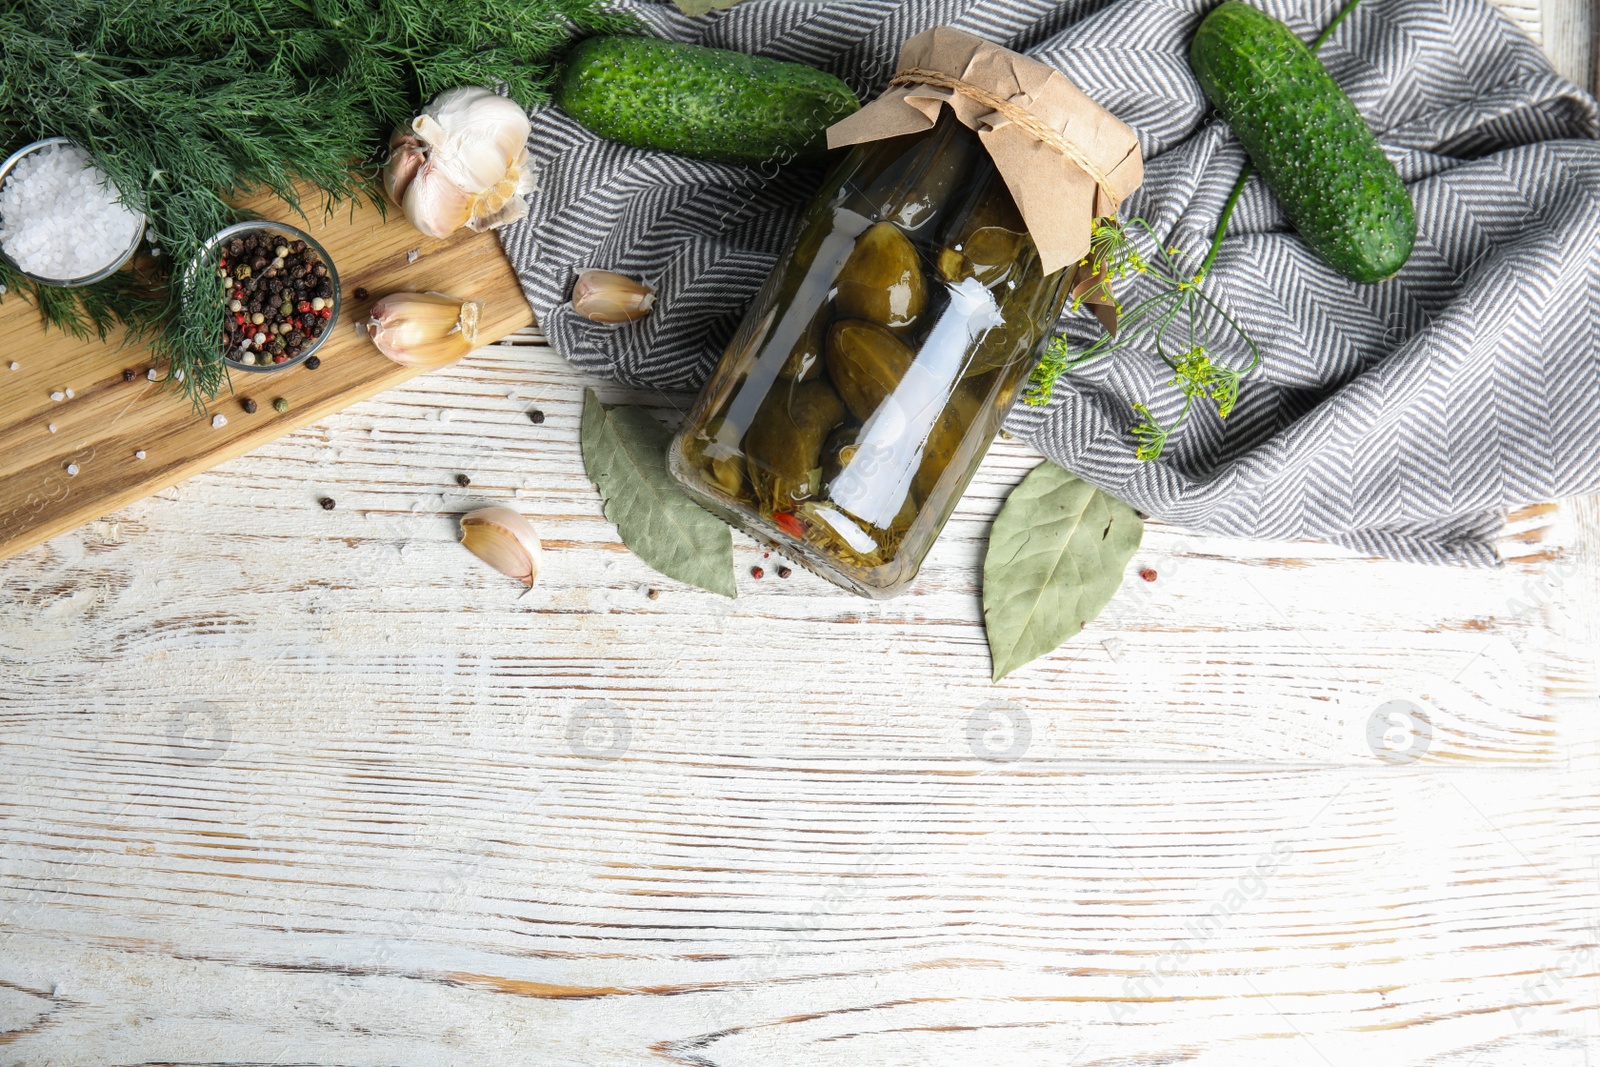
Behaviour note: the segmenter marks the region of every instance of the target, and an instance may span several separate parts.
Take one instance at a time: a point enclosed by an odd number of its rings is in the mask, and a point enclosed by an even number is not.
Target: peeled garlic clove
[[[373,305],[366,329],[374,344],[390,359],[405,366],[437,367],[460,359],[477,347],[478,326],[482,313],[482,303],[431,293],[400,293],[386,296]]]
[[[647,284],[617,273],[603,270],[587,270],[580,273],[572,291],[571,305],[575,313],[594,322],[613,324],[637,320],[649,313],[655,301],[655,290]]]
[[[408,187],[427,158],[427,152],[421,141],[403,127],[395,131],[389,143],[390,153],[383,170],[383,188],[388,199],[397,206],[403,206],[403,199]]]
[[[426,236],[445,238],[467,223],[473,214],[477,195],[464,190],[451,181],[438,164],[437,157],[431,157],[417,169],[404,194],[402,208],[409,222]]]
[[[542,547],[535,529],[522,515],[506,507],[488,507],[470,512],[461,519],[462,544],[480,558],[503,573],[522,582],[531,588],[537,579],[542,563]]]

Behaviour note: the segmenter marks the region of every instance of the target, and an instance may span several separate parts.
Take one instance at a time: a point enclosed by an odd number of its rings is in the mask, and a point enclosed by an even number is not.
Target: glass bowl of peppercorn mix
[[[331,336],[340,308],[340,286],[337,271],[327,251],[307,233],[288,224],[252,219],[222,229],[206,243],[206,254],[223,280],[221,351],[229,369],[255,373],[277,372],[304,363]]]

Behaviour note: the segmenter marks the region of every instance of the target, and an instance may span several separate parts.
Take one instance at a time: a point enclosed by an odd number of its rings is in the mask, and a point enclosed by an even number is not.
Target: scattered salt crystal
[[[419,251],[414,249],[407,252],[407,263],[410,264],[415,263],[419,257]]]
[[[51,400],[58,402],[65,400],[65,394],[60,391],[52,391],[50,395]]]
[[[173,376],[176,381],[180,382],[184,381],[185,373],[183,369],[180,368],[174,371]]]
[[[67,474],[70,476],[75,476],[79,471],[78,466],[74,463],[69,463],[65,469]]]
[[[75,394],[72,388],[69,387],[65,389],[65,397],[69,399],[74,398]]]
[[[212,428],[220,428],[228,423],[225,416],[219,413],[214,415],[211,421]]]
[[[157,370],[153,367],[147,370],[147,379],[153,382],[158,380],[159,376]]]
[[[57,425],[51,422],[48,426],[48,431],[53,434],[57,432]]]
[[[20,369],[20,363],[16,361],[11,361],[9,364],[9,370],[15,371]]]
[[[146,451],[141,449],[135,452],[135,458],[141,460],[145,459],[147,454]]]
[[[42,277],[66,280],[93,274],[115,263],[133,244],[144,218],[119,202],[118,191],[82,148],[72,145],[53,144],[26,154],[12,169],[0,191],[0,245],[22,270]]]

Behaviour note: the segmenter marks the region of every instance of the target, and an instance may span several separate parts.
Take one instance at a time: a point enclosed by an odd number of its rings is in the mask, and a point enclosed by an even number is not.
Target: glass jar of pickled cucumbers
[[[758,296],[669,451],[669,468],[692,497],[757,539],[841,586],[871,597],[892,597],[913,579],[1017,396],[1067,298],[1069,269],[1047,274],[1014,200],[976,135],[946,110],[928,131],[858,145],[830,174],[802,222],[799,233]]]

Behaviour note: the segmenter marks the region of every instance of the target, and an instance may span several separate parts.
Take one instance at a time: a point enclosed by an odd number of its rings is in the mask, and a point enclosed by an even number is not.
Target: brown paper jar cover
[[[1056,69],[960,30],[940,25],[906,40],[899,58],[898,71],[929,71],[945,76],[1029,115],[1060,138],[1105,179],[1100,183],[1084,166],[974,94],[933,84],[892,84],[882,95],[828,129],[829,148],[860,144],[930,129],[946,106],[977,136],[1004,179],[1037,246],[1046,271],[1053,272],[1082,258],[1089,251],[1093,220],[1110,215],[1143,182],[1142,160],[1134,130],[1099,105]]]

